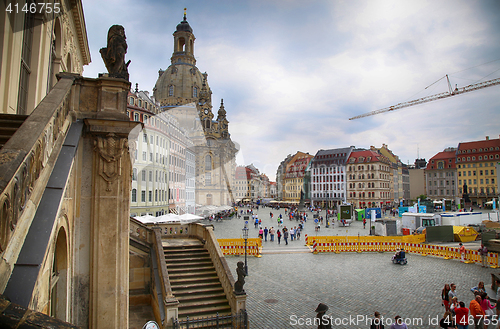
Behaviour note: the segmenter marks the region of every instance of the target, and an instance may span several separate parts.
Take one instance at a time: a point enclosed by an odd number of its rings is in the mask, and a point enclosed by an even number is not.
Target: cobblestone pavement
[[[468,305],[473,296],[469,289],[482,280],[488,286],[491,281],[491,273],[500,271],[471,264],[463,264],[458,261],[408,254],[408,265],[392,265],[390,253],[344,253],[338,254],[286,253],[286,250],[303,249],[304,241],[290,241],[288,246],[267,242],[263,243],[263,250],[283,250],[284,253],[265,254],[260,258],[248,257],[249,275],[246,279],[247,305],[251,328],[317,328],[307,323],[314,320],[316,307],[321,302],[330,306],[327,314],[333,318],[333,328],[370,328],[365,320],[378,310],[387,320],[399,315],[411,323],[408,328],[438,328],[434,321],[441,318],[444,311],[441,305],[440,293],[445,283],[456,282],[459,299]],[[233,219],[214,223],[216,237],[221,238],[240,237],[243,220]],[[349,228],[322,228],[318,235],[348,235],[366,234],[361,222],[356,222]],[[236,262],[243,260],[243,256],[230,256],[225,258],[235,277]],[[263,220],[263,226],[271,226],[268,209],[259,210],[259,215]],[[314,234],[313,224],[309,220],[305,226],[305,233]],[[283,223],[289,227],[291,223],[287,218]],[[256,232],[252,237],[257,236],[257,229],[249,227]]]

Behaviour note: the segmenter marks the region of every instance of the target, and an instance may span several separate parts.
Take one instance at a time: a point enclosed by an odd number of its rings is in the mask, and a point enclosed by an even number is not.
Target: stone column
[[[129,215],[132,166],[128,145],[129,134],[136,123],[132,122],[96,119],[85,119],[88,135],[93,143],[92,176],[91,223],[90,232],[91,236],[90,303],[90,315],[89,324],[91,328],[128,328],[129,294]]]

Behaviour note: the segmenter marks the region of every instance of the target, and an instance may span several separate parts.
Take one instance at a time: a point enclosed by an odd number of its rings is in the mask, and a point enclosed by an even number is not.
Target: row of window
[[[385,165],[367,165],[366,168],[366,170],[374,170],[389,171],[390,169],[390,167]],[[360,171],[364,171],[365,170],[365,166],[364,165],[358,166],[357,167],[353,165],[354,166],[349,166],[349,171],[356,171],[356,170]],[[375,169],[376,168],[378,169]]]
[[[490,151],[497,150],[498,152],[499,148],[497,145],[497,147],[493,148],[495,147],[484,148],[484,151],[483,148],[479,148],[478,152],[483,152],[483,151],[487,152],[488,150]],[[476,149],[469,149],[465,150],[459,150],[458,152],[459,154],[470,153],[475,153],[476,151]]]
[[[154,175],[154,182],[162,183],[173,182],[186,182],[186,176],[181,173],[169,172],[167,178],[167,173],[161,171],[155,170]],[[133,167],[133,171],[132,180],[134,181],[138,181],[138,169]],[[146,170],[141,170],[141,182],[147,182],[146,175]],[[153,172],[151,169],[148,173],[148,182],[153,182]]]
[[[335,166],[331,167],[325,167],[315,168],[313,169],[313,173],[314,175],[323,174],[332,174],[343,173],[344,171],[344,167],[342,166]]]
[[[312,194],[313,198],[344,198],[344,193],[337,193],[333,192],[335,193],[314,193]]]
[[[489,179],[482,180],[484,179],[479,179],[479,181],[481,185],[485,183],[486,184],[490,184],[491,181],[491,184],[495,184],[495,179],[493,178]],[[464,179],[463,182],[466,183],[468,182],[469,185],[477,185],[477,179]],[[462,184],[462,180],[459,180],[459,186],[463,185]]]
[[[343,190],[344,188],[344,184],[336,183],[332,184],[312,184],[312,190],[314,191],[319,190],[317,191],[326,190]]]
[[[472,171],[458,171],[458,176],[476,176],[476,171],[474,170]],[[492,168],[490,171],[486,170],[484,170],[484,175],[495,175],[494,171]],[[483,174],[483,170],[479,170],[479,175],[482,176]]]
[[[478,194],[478,190],[481,194],[496,194],[495,191],[495,187],[483,187],[479,188],[468,188],[468,193],[471,194]],[[461,196],[462,192],[462,188],[459,188],[459,193]]]
[[[168,88],[168,95],[169,97],[173,97],[175,93],[175,86],[173,85],[169,85]],[[199,90],[197,86],[193,86],[192,89],[192,97],[194,98],[198,98],[198,92]]]
[[[176,189],[160,190],[156,189],[154,192],[154,201],[153,200],[153,191],[141,190],[140,202],[166,202],[168,200],[174,200],[178,201],[180,200],[184,200],[186,193],[183,189]],[[131,202],[135,203],[139,201],[137,201],[137,189],[133,188],[131,194]],[[191,200],[195,199],[194,198],[194,193],[191,192],[189,195],[193,197]]]
[[[344,176],[342,175],[337,175],[333,176],[313,176],[313,182],[338,182],[343,182],[344,180]]]
[[[129,105],[134,105],[143,108],[152,112],[156,112],[154,110],[158,108],[153,104],[144,100],[130,96],[129,99]]]
[[[389,198],[389,192],[360,192],[357,195],[356,192],[350,192],[349,195],[350,198],[374,198],[378,197],[376,195],[379,193],[380,197],[380,198],[385,199]]]
[[[499,153],[494,155],[490,154],[488,158],[488,155],[484,155],[484,157],[480,155],[478,158],[479,161],[484,160],[486,160],[491,159],[489,160],[495,159],[499,159],[500,157]],[[476,157],[474,156],[470,157],[457,157],[457,162],[476,161]]]

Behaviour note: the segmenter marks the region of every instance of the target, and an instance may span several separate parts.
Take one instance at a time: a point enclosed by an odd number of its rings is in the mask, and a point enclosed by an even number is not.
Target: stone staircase
[[[175,241],[163,245],[169,278],[173,294],[179,302],[178,311],[178,319],[181,321],[189,317],[189,319],[205,317],[215,317],[217,313],[221,316],[231,314],[231,308],[228,302],[223,289],[212,262],[208,251],[198,239],[171,239]]]
[[[27,115],[4,114],[0,114],[0,150],[28,117]]]

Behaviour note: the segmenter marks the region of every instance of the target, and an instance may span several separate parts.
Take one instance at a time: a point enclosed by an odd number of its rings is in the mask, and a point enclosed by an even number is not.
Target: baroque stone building
[[[196,60],[194,54],[194,44],[195,38],[191,27],[186,19],[186,12],[184,18],[177,26],[173,34],[174,44],[171,65],[165,70],[160,70],[158,79],[153,91],[155,99],[160,102],[161,110],[173,115],[178,118],[181,126],[188,131],[189,136],[193,142],[192,151],[195,155],[196,190],[195,195],[196,203],[202,205],[226,205],[234,202],[234,197],[232,191],[236,167],[235,156],[238,150],[236,145],[231,140],[228,128],[228,121],[222,99],[215,121],[215,115],[212,110],[212,92],[207,82],[208,77],[207,73],[201,73],[196,66]]]

